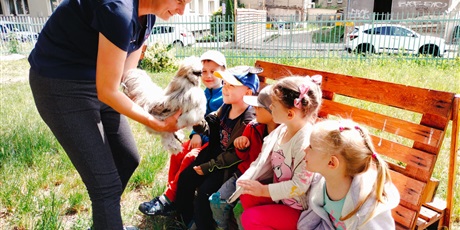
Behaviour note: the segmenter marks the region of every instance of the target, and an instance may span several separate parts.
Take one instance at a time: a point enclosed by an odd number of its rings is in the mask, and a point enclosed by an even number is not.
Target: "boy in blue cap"
[[[248,66],[239,66],[227,70],[214,72],[214,75],[224,80],[222,92],[224,103],[216,112],[209,114],[201,124],[194,126],[194,130],[198,133],[203,133],[209,135],[209,145],[201,151],[195,160],[190,166],[183,170],[179,177],[175,204],[178,212],[185,224],[189,225],[194,219],[197,229],[215,229],[215,222],[213,218],[208,199],[210,195],[218,190],[221,186],[235,171],[238,165],[241,161],[236,154],[233,142],[235,138],[239,137],[248,123],[255,118],[255,113],[254,108],[244,103],[243,98],[246,95],[255,95],[259,87],[259,80],[257,74],[261,72],[261,69]],[[195,190],[197,193],[195,197]]]
[[[155,215],[167,216],[171,215],[175,212],[174,203],[176,197],[177,183],[180,173],[184,169],[193,162],[200,151],[208,145],[209,137],[192,132],[190,135],[190,140],[183,144],[183,151],[170,156],[170,159],[168,173],[168,184],[165,192],[161,195],[154,198],[150,201],[141,203],[139,206],[139,210],[144,214],[150,216],[157,216]],[[219,109],[223,105],[222,88],[222,79],[215,76],[213,73],[217,71],[224,71],[227,65],[225,56],[221,52],[214,50],[209,50],[203,54],[202,53],[201,59],[203,66],[201,80],[202,84],[206,87],[204,91],[207,99],[206,110],[206,115]]]

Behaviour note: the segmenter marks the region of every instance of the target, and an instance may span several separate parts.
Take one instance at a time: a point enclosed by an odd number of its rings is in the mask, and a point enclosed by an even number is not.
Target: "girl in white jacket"
[[[266,137],[258,158],[254,161],[243,175],[237,181],[237,189],[230,199],[231,203],[242,193],[240,200],[244,210],[240,220],[245,230],[258,229],[296,229],[299,216],[306,207],[306,198],[305,194],[309,187],[313,174],[305,169],[305,154],[304,150],[309,144],[309,137],[320,106],[322,93],[320,88],[321,76],[317,75],[310,77],[291,76],[282,79],[273,85],[271,94],[272,102],[271,106],[273,121],[281,125]]]
[[[314,177],[309,193],[309,207],[300,216],[297,228],[302,230],[317,229],[364,229],[381,230],[395,229],[395,224],[391,214],[391,209],[397,206],[399,202],[399,194],[396,187],[392,184],[387,164],[375,151],[367,130],[350,120],[326,120],[315,124],[310,139],[310,145],[306,150],[306,164],[307,170],[320,173]]]

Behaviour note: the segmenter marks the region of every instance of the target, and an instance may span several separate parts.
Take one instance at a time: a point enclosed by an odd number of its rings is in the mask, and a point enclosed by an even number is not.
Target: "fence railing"
[[[394,57],[403,58],[417,58],[443,60],[459,57],[460,49],[460,14],[432,14],[428,15],[388,14],[383,15],[373,14],[363,17],[346,19],[343,14],[307,16],[308,21],[299,21],[289,16],[275,16],[267,17],[264,13],[248,10],[239,10],[236,19],[219,16],[189,16],[175,17],[170,22],[158,21],[156,26],[168,26],[173,27],[168,33],[152,35],[148,41],[153,42],[163,40],[175,45],[177,58],[192,55],[198,55],[209,49],[215,49],[224,52],[228,59],[239,59],[244,58],[269,60],[279,58],[340,58],[345,59],[362,58],[369,55],[380,58]],[[35,41],[31,40],[16,42],[9,37],[8,33],[1,33],[0,50],[2,55],[13,52],[27,54],[32,48]],[[0,23],[12,22],[26,28],[30,33],[38,33],[48,18],[14,17],[0,17]],[[192,36],[184,37],[185,31],[190,31],[194,36],[196,42],[190,41]],[[175,40],[188,39],[187,45],[183,47]],[[387,29],[376,29],[386,23]],[[352,36],[348,36],[353,31],[357,33]],[[354,31],[356,27],[361,29]]]

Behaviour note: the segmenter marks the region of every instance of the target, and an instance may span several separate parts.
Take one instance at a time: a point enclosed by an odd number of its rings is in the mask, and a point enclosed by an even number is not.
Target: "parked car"
[[[155,42],[157,41],[161,41],[166,44],[175,46],[177,47],[190,46],[196,43],[196,40],[193,34],[184,28],[183,27],[171,26],[159,25],[161,26],[154,26],[152,30],[152,34],[150,37],[151,41]]]
[[[364,25],[355,27],[354,30],[347,35],[345,48],[348,52],[367,53],[399,53],[418,54],[438,56],[442,56],[445,52],[445,40],[441,38],[437,37],[422,35],[412,30],[401,25],[391,24],[366,24]]]
[[[38,39],[39,34],[31,31],[28,25],[7,21],[0,21],[0,36],[3,41],[8,41],[11,39],[16,39],[22,42],[26,42],[35,41]]]

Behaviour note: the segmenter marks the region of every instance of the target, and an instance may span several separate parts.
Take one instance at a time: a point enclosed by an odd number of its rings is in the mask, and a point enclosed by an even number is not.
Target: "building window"
[[[16,9],[15,8],[15,4],[14,0],[9,0],[8,2],[9,10],[10,14],[16,15],[17,13]]]
[[[204,10],[203,7],[204,9],[204,3],[205,2],[201,1],[196,2],[198,3],[198,13],[202,15]]]
[[[332,0],[327,0],[327,3],[332,3]]]
[[[213,13],[215,10],[215,2],[213,1],[209,1],[208,4],[208,12]]]
[[[341,4],[342,2],[343,4],[343,0],[337,0],[337,3]]]
[[[191,13],[195,13],[195,1],[192,0],[189,4],[190,12]]]
[[[8,1],[10,10],[10,14],[16,15],[20,15],[29,14],[29,10],[28,1],[26,0],[10,0]]]

